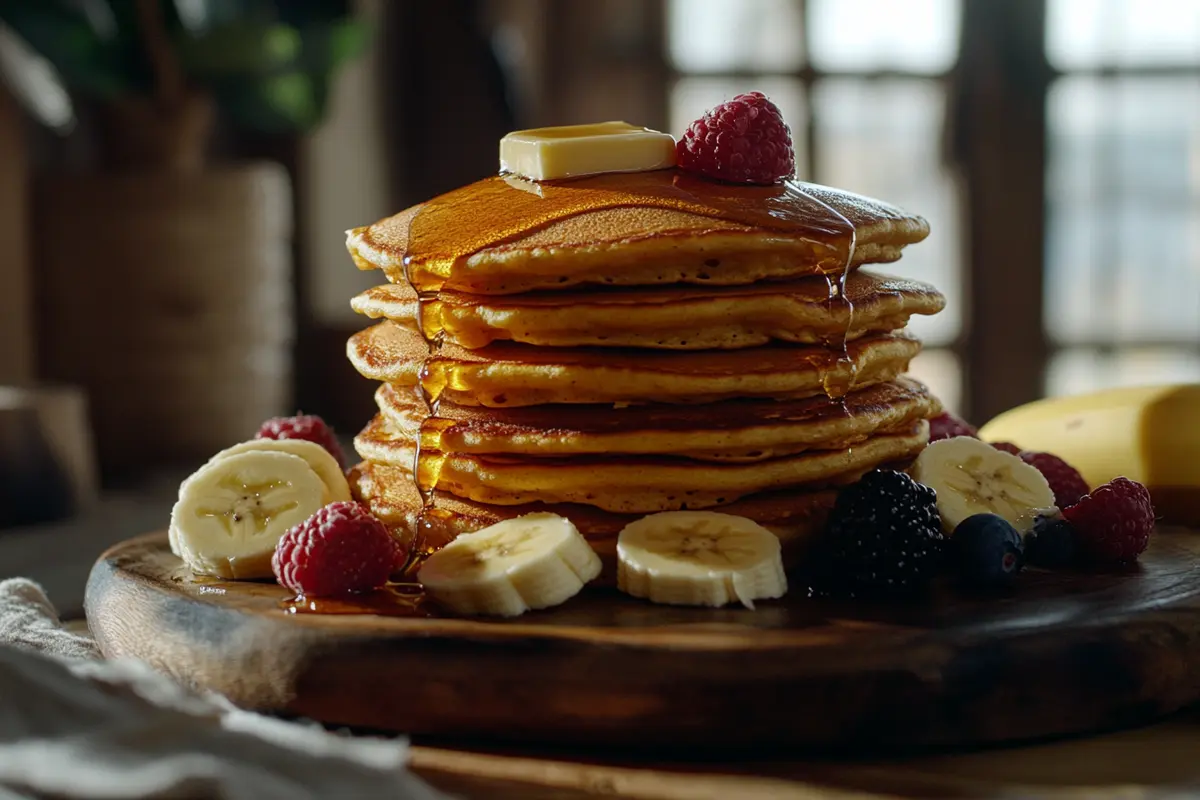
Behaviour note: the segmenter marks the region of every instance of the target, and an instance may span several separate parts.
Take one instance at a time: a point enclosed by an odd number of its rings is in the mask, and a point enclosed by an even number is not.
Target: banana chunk
[[[211,461],[183,482],[171,515],[170,536],[172,550],[196,573],[230,579],[253,579],[271,577],[271,557],[281,536],[293,526],[305,520],[323,506],[327,489],[322,479],[303,458],[286,452],[252,450]]]
[[[253,439],[232,446],[214,455],[208,462],[211,463],[241,453],[253,451],[270,451],[287,453],[303,458],[322,480],[326,488],[324,504],[351,500],[351,494],[347,479],[336,459],[323,447],[311,441],[296,439]]]
[[[570,521],[553,513],[534,513],[497,523],[474,533],[462,534],[427,559],[416,576],[428,594],[440,604],[459,614],[513,617],[534,609],[541,609],[559,605],[575,595],[601,572],[600,558]]]
[[[787,592],[787,585],[778,538],[767,529],[747,518],[707,511],[671,511],[646,516],[627,525],[618,536],[618,588],[633,596],[664,604],[719,607],[736,601],[753,610],[755,600],[779,598]]]
[[[911,473],[915,480],[935,490],[943,530],[949,534],[965,519],[976,514],[991,513],[1002,517],[1021,532],[1031,528],[1036,517],[1055,507],[1055,497],[1046,479],[1039,470],[1010,453],[996,449],[984,442],[970,437],[955,437],[930,443],[914,462]]]

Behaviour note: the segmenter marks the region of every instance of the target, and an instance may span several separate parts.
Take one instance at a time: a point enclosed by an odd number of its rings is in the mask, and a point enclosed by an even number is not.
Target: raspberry
[[[962,436],[977,438],[977,429],[957,416],[948,412],[943,413],[929,420],[930,426],[930,442]]]
[[[935,491],[916,482],[905,473],[888,470],[874,470],[840,493],[830,518],[825,568],[826,578],[843,585],[830,587],[834,591],[848,588],[852,594],[859,592],[891,595],[918,591],[926,587],[941,568],[945,541],[941,531]]]
[[[367,591],[383,586],[391,574],[402,563],[403,549],[382,523],[358,503],[342,501],[325,506],[308,519],[287,531],[279,541],[272,559],[272,569],[280,584],[300,594],[308,596],[328,596]]]
[[[1078,553],[1084,560],[1105,564],[1134,561],[1145,549],[1154,526],[1155,516],[1149,492],[1143,485],[1120,476],[1082,498],[1077,504],[1063,510],[1063,516],[1071,525],[1075,533],[1075,542]]]
[[[1007,442],[991,442],[990,445],[994,448],[1015,455],[1021,455],[1022,449],[1013,443]]]
[[[679,167],[714,179],[735,183],[772,184],[795,174],[795,158],[790,130],[777,106],[760,92],[749,92],[738,96],[709,110],[699,119],[693,122],[676,145],[676,158]]]
[[[322,446],[332,454],[344,471],[346,464],[344,453],[333,431],[319,416],[309,415],[299,415],[290,417],[275,417],[264,422],[254,438],[277,439],[298,439],[310,441]]]
[[[1050,453],[1029,451],[1022,451],[1017,454],[1022,460],[1038,469],[1047,480],[1055,496],[1056,505],[1062,510],[1074,505],[1089,492],[1089,486],[1078,471],[1062,459]]]

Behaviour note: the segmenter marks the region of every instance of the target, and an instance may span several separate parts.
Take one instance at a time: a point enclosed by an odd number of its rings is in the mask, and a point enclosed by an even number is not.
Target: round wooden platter
[[[958,747],[1109,729],[1140,723],[1200,700],[1200,532],[1162,528],[1137,566],[1101,573],[1027,571],[1013,590],[981,596],[944,588],[919,605],[816,601],[796,592],[753,610],[676,608],[644,603],[608,589],[590,588],[558,608],[501,621],[439,617],[426,612],[397,615],[289,612],[287,590],[270,583],[196,582],[169,551],[165,533],[125,541],[104,554],[92,570],[85,599],[89,623],[107,657],[136,656],[190,684],[218,691],[245,708],[304,716],[327,723],[462,740],[633,748],[675,746],[695,751]]]

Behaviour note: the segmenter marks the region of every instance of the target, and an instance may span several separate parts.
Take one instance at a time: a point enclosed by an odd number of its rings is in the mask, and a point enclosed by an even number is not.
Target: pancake
[[[669,510],[711,508],[759,492],[828,481],[838,475],[864,472],[880,464],[913,458],[928,442],[928,424],[923,419],[902,432],[874,435],[850,447],[833,450],[809,450],[799,454],[749,463],[721,464],[674,457],[601,456],[543,459],[515,456],[430,453],[422,448],[421,485],[479,502],[509,506],[534,502],[586,504],[619,513],[650,513]],[[412,438],[396,431],[379,415],[355,439],[355,448],[365,460],[411,469],[416,454]]]
[[[353,495],[416,552],[434,552],[463,533],[479,530],[502,520],[536,512],[557,513],[570,519],[601,558],[605,568],[602,579],[615,580],[616,540],[621,529],[642,515],[612,513],[587,505],[563,504],[487,505],[439,493],[434,508],[417,517],[423,505],[408,472],[394,466],[364,462],[353,467],[348,474]],[[752,495],[720,507],[720,511],[750,518],[773,532],[782,541],[784,564],[790,568],[798,564],[812,542],[822,531],[836,499],[836,488],[825,486]],[[858,476],[840,476],[837,483],[848,483]]]
[[[856,444],[877,431],[898,429],[940,413],[941,405],[921,383],[903,378],[850,393],[839,403],[823,396],[798,400],[731,400],[699,405],[641,405],[615,409],[611,406],[579,405],[484,409],[441,402],[437,417],[425,422],[429,414],[423,400],[412,388],[400,389],[385,383],[376,391],[377,402],[392,431],[411,443],[424,423],[423,447],[448,453],[525,455],[543,457],[614,454],[647,455],[682,455],[702,461],[757,461],[817,448],[834,449]]]
[[[847,276],[844,294],[850,305],[834,299],[837,288],[827,276],[730,288],[696,286],[615,290],[582,290],[501,297],[488,297],[449,291],[419,303],[416,292],[408,285],[388,284],[369,289],[352,300],[352,306],[359,314],[396,321],[414,330],[420,325],[428,336],[440,335],[464,348],[480,348],[497,341],[511,341],[543,346],[609,346],[678,349],[746,348],[774,340],[798,343],[835,343],[903,328],[912,314],[935,314],[943,309],[946,299],[928,284],[860,271]]]
[[[777,343],[744,350],[686,352],[607,348],[544,348],[504,341],[474,351],[448,344],[426,362],[427,344],[419,334],[387,321],[352,335],[346,347],[350,361],[365,378],[415,387],[425,362],[422,385],[458,405],[512,407],[551,403],[627,403],[645,402],[690,403],[736,398],[785,398],[814,396],[828,391],[836,395],[896,378],[920,350],[918,339],[896,334],[866,336],[848,343],[846,352],[818,346]]]
[[[740,285],[762,280],[842,273],[848,266],[896,261],[904,247],[928,236],[928,222],[883,202],[831,188],[795,182],[767,186],[729,185],[669,169],[650,172],[599,175],[565,181],[530,182],[510,176],[493,176],[445,194],[369,226],[349,230],[347,246],[360,269],[382,269],[392,283],[411,283],[424,292],[445,289],[481,294],[505,294],[586,284],[625,286],[684,283]]]

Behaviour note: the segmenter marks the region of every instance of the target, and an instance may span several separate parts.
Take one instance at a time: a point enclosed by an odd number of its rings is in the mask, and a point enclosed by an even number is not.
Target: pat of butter
[[[536,181],[559,179],[611,172],[649,171],[675,166],[675,140],[668,134],[616,121],[592,124],[552,127],[511,132],[500,141],[500,170]]]

